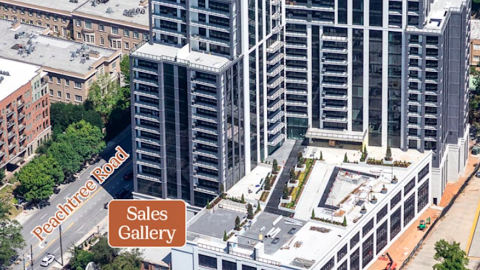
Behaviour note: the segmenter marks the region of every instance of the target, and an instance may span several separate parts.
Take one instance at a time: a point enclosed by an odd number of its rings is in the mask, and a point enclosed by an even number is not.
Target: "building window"
[[[133,38],[138,39],[139,35],[140,34],[136,31],[133,31]]]
[[[84,37],[84,42],[92,44],[95,44],[95,35],[93,34],[85,34]]]
[[[473,60],[476,61],[480,61],[480,56],[473,56]]]
[[[405,201],[404,206],[404,226],[406,226],[415,216],[415,194],[413,194]]]
[[[396,194],[398,195],[395,195],[392,199],[390,203],[390,209],[392,209],[400,202],[401,198],[402,194],[401,196],[401,191]]]
[[[374,255],[373,252],[373,244],[374,246],[373,239],[373,234],[365,240],[362,245],[362,256],[363,254],[362,262],[362,266],[365,267],[372,261]]]
[[[480,50],[480,44],[474,44],[473,47],[474,50]]]
[[[50,96],[53,96],[53,90],[50,90]]]
[[[125,42],[125,49],[129,49],[130,47],[129,48],[129,43],[127,42]]]
[[[350,241],[350,249],[351,249],[358,243],[360,239],[360,236],[359,231]]]
[[[82,102],[82,97],[78,95],[75,95],[75,101],[80,102]]]
[[[57,84],[60,85],[61,83],[61,79],[60,78],[56,78]]]
[[[81,39],[82,37],[81,33],[79,32],[77,32],[77,39]]]
[[[55,22],[58,21],[58,17],[56,16],[55,15],[53,19]]]
[[[116,49],[121,49],[121,44],[122,46],[121,40],[111,40],[111,42],[110,47]]]
[[[384,206],[377,214],[377,218],[376,222],[378,223],[387,215],[388,211],[388,204]]]
[[[112,34],[117,34],[118,36],[119,29],[118,31],[118,27],[112,27],[111,30]]]
[[[88,86],[91,86],[93,82],[93,81],[91,78],[88,82]]]
[[[388,238],[387,236],[388,232],[387,227],[387,220],[377,229],[376,234],[376,251],[378,255],[382,249],[386,246],[388,242]]]
[[[428,164],[426,165],[425,165],[423,169],[418,173],[418,180],[420,183],[421,179],[422,181],[424,177],[427,176],[428,172],[429,174],[429,164]]]
[[[92,29],[92,22],[90,21],[85,21],[85,28],[88,29]]]
[[[123,30],[124,35],[125,37],[129,37],[130,35],[130,31],[128,30]]]
[[[417,212],[419,212],[428,204],[429,196],[429,179],[427,179],[420,187],[418,190],[418,196],[417,194],[418,199]]]
[[[80,20],[75,20],[75,24],[77,27],[81,27],[82,24]]]
[[[228,261],[226,260],[222,260],[222,269],[225,270],[237,270],[237,264],[234,262]]]
[[[143,40],[148,40],[148,34],[143,34]]]
[[[199,254],[199,265],[202,266],[210,268],[217,269],[217,259],[214,257],[207,256],[205,255]]]
[[[338,251],[337,256],[337,262],[341,261],[341,260],[348,252],[348,244],[346,244]]]
[[[62,95],[61,91],[57,91],[57,97],[60,98],[62,97]]]
[[[66,93],[66,99],[69,100],[70,100],[70,93]]]
[[[401,212],[402,208],[400,206],[390,217],[390,240],[392,240],[401,230],[402,225],[401,224]]]
[[[374,225],[374,220],[373,218],[363,227],[362,232],[363,237],[364,237],[373,229]]]
[[[100,38],[100,45],[104,45],[105,43],[104,37],[102,35]]]
[[[69,87],[69,80],[65,80],[65,86],[68,87]]]
[[[52,83],[53,79],[52,81],[52,76],[48,76],[48,79],[49,83]]]
[[[242,265],[242,270],[257,270],[257,267],[250,266],[246,265]]]
[[[320,269],[323,270],[330,270],[334,269],[335,263],[334,257],[333,257]]]
[[[404,188],[404,196],[406,196],[415,186],[415,176],[414,178],[410,180],[411,181],[407,183]]]
[[[360,257],[359,259],[360,248],[357,248],[352,254],[350,257],[350,270],[359,270],[360,268]]]
[[[74,87],[80,89],[81,87],[81,83],[79,82],[75,82]]]
[[[106,31],[105,30],[105,29],[104,25],[100,24],[98,26],[98,30],[102,32]]]
[[[116,61],[112,63],[112,69],[115,69],[117,65]]]

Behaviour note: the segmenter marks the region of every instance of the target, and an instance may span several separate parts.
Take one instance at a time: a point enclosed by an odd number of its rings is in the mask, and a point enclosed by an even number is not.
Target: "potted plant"
[[[385,186],[384,184],[381,191],[382,194],[386,194],[388,190]]]
[[[367,211],[366,207],[364,206],[366,205],[363,205],[361,211],[360,212],[361,214],[365,214]]]
[[[373,204],[376,204],[377,202],[377,197],[376,199],[375,195],[373,195],[370,202]]]
[[[392,184],[397,184],[398,183],[398,179],[395,174],[393,178],[391,181]]]

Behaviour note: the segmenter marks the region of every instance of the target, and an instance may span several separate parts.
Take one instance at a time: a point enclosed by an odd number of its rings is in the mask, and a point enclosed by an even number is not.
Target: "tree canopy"
[[[91,251],[92,251],[93,255],[93,260],[96,264],[101,266],[106,265],[114,261],[115,257],[119,255],[118,254],[119,250],[115,248],[109,246],[107,238],[102,237],[97,244],[94,245]]]
[[[83,105],[78,105],[62,103],[58,102],[59,103],[52,103],[50,109],[50,116],[53,133],[54,137],[64,132],[66,128],[70,125],[83,119],[87,122],[99,128],[100,130],[104,127],[102,119],[100,114],[95,111],[91,110],[86,110]]]
[[[123,78],[124,83],[128,85],[130,82],[130,69],[129,56],[128,54],[124,54],[126,55],[122,56],[122,59],[120,63],[120,67]]]
[[[126,90],[122,89],[117,81],[111,79],[109,75],[105,74],[106,75],[99,76],[96,81],[91,84],[89,91],[88,100],[86,101],[86,105],[87,109],[92,109],[97,112],[100,113],[104,121],[104,123],[107,122],[113,110],[117,108],[125,109],[129,106],[129,102],[124,98]]]
[[[70,262],[71,266],[71,269],[76,270],[84,270],[88,264],[89,263],[93,261],[93,254],[90,252],[78,249],[76,249],[75,253]]]
[[[17,220],[11,220],[7,217],[8,211],[8,207],[6,203],[0,201],[0,269],[3,266],[8,266],[10,263],[10,258],[17,254],[15,250],[24,247],[24,240],[21,231],[22,227]]]
[[[125,270],[137,270],[140,268],[142,260],[142,255],[138,249],[135,249],[129,252],[124,252],[119,255],[120,256],[115,257],[114,261],[111,263],[102,267],[102,270],[116,270],[120,269]]]
[[[451,269],[460,270],[469,270],[466,266],[469,262],[466,252],[460,248],[460,243],[456,242],[450,243],[442,239],[435,243],[435,247],[434,248],[436,252],[433,259],[440,261],[440,263],[435,264],[432,269],[439,270],[453,270]]]

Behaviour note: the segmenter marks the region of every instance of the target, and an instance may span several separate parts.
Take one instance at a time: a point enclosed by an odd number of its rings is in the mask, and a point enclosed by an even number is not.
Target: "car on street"
[[[133,179],[133,171],[130,171],[126,173],[123,177],[124,180],[129,180]]]
[[[49,254],[45,256],[42,260],[40,264],[41,266],[46,267],[50,265],[55,259],[54,255]]]
[[[115,198],[118,199],[127,199],[131,197],[131,192],[126,189],[122,189],[122,190],[117,193],[116,192]]]

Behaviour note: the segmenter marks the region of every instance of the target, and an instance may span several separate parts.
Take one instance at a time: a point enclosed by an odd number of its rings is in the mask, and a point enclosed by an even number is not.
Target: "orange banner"
[[[115,247],[181,247],[185,245],[186,241],[186,205],[184,201],[178,200],[114,200],[110,202],[108,209],[109,213],[109,232],[108,236],[110,246]]]

